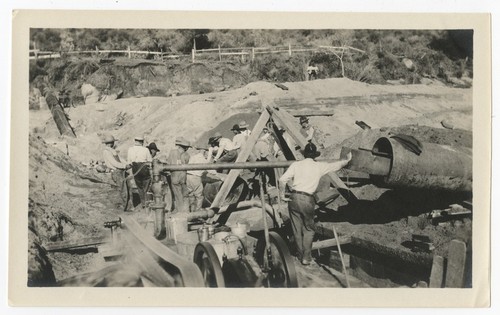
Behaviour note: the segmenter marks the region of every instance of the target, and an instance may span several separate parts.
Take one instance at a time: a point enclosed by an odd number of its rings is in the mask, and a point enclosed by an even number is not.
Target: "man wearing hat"
[[[233,143],[240,149],[242,148],[248,139],[250,135],[251,131],[249,130],[248,129],[249,125],[245,122],[247,121],[242,120],[239,124],[235,124],[231,130],[235,133],[235,135],[233,139]]]
[[[299,257],[303,265],[309,265],[313,262],[311,253],[314,234],[314,220],[315,200],[313,196],[323,175],[340,170],[348,164],[352,157],[351,153],[348,154],[346,159],[331,163],[317,162],[313,160],[321,154],[313,143],[308,143],[303,150],[304,160],[298,161],[291,164],[287,171],[283,174],[279,180],[282,187],[288,185],[292,193],[288,205],[293,231]]]
[[[312,141],[312,138],[313,140],[315,130],[314,129],[309,123],[309,119],[305,116],[301,116],[299,120],[300,122],[301,127],[302,127],[300,131],[302,135],[306,138],[307,141]]]
[[[108,134],[103,137],[102,141],[105,145],[103,152],[103,160],[108,168],[111,169],[111,176],[114,182],[121,188],[126,177],[126,170],[130,168],[132,165],[121,162],[120,158],[115,148],[115,143],[117,140],[111,135]]]
[[[238,149],[235,145],[231,140],[227,138],[223,138],[220,132],[216,132],[213,137],[210,138],[209,143],[212,147],[218,147],[216,156],[214,158],[215,163],[233,162],[237,159],[238,153]]]
[[[136,136],[134,139],[134,145],[128,149],[127,160],[132,165],[132,169],[128,172],[134,175],[132,179],[130,180],[130,184],[133,190],[138,192],[140,200],[140,204],[145,208],[146,194],[151,180],[150,173],[150,167],[149,163],[152,162],[152,157],[150,153],[149,149],[144,146],[144,136]],[[139,204],[138,200],[133,198],[133,204],[136,208]]]
[[[128,149],[127,159],[129,163],[138,162],[136,163],[152,162],[152,157],[150,152],[148,148],[144,147],[144,137],[142,136],[136,136],[134,139],[134,145]]]
[[[187,194],[188,194],[186,183],[187,177],[186,171],[171,171],[171,183],[174,201],[174,211],[179,212],[188,212]],[[186,151],[191,147],[190,142],[182,137],[180,137],[175,139],[175,149],[171,150],[168,157],[168,163],[173,165],[186,164],[189,162],[189,155]]]
[[[151,142],[147,147],[150,153],[152,158],[154,159],[157,153],[160,152],[160,151],[157,146],[154,142]]]
[[[187,173],[187,177],[186,184],[188,193],[189,207],[190,212],[196,211],[201,209],[203,201],[203,189],[202,178],[203,174],[208,171],[200,170],[188,170]],[[208,148],[205,146],[196,146],[197,152],[189,157],[189,164],[202,164],[209,163],[207,156]]]

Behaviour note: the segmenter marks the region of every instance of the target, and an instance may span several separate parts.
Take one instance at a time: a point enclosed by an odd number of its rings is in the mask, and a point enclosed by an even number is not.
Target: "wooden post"
[[[218,45],[219,60],[221,63],[222,60],[221,49],[220,45]]]
[[[308,142],[305,138],[300,132],[298,125],[294,117],[287,112],[283,110],[275,109],[270,106],[267,106],[267,110],[271,112],[273,118],[275,118],[290,135],[297,144],[303,149]],[[355,196],[338,176],[335,171],[328,173],[331,180],[331,182],[337,189],[342,196],[349,202],[354,202],[358,200],[356,196]]]
[[[246,162],[255,144],[263,129],[266,125],[269,120],[270,116],[268,111],[264,110],[261,115],[254,127],[248,139],[242,148],[235,162]],[[236,179],[242,170],[232,169],[227,176],[220,188],[218,193],[211,204],[210,208],[219,208],[222,201],[226,198]]]
[[[440,288],[444,287],[444,261],[443,257],[438,255],[434,255],[429,284],[430,289],[431,288]]]
[[[446,271],[445,288],[462,288],[464,285],[465,268],[466,260],[466,245],[464,241],[458,240],[452,240],[450,243],[448,253],[448,261]]]
[[[289,56],[292,56],[291,43],[289,43]]]
[[[127,48],[128,52],[128,59],[131,59],[131,51],[130,46],[129,44]]]
[[[256,48],[252,47],[252,59],[251,57],[252,61],[253,62],[255,58],[255,49]]]
[[[195,61],[195,49],[192,49],[192,63],[196,62]]]

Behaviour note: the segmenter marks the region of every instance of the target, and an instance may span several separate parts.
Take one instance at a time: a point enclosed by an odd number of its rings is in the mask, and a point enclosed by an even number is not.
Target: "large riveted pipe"
[[[390,161],[388,172],[384,175],[379,177],[386,184],[391,186],[406,187],[429,189],[439,189],[453,191],[472,191],[472,154],[470,149],[429,143],[422,143],[422,152],[418,155],[407,149],[399,142],[392,138],[382,137],[377,140],[373,147],[372,152],[386,154]]]

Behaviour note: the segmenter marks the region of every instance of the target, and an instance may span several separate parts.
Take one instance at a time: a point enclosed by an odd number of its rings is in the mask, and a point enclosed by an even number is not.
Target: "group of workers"
[[[273,178],[274,170],[265,172],[270,183],[279,184],[283,200],[287,200],[291,222],[297,248],[297,255],[303,265],[309,265],[312,261],[311,251],[314,234],[314,212],[316,203],[313,197],[322,176],[339,170],[347,165],[351,158],[350,153],[346,159],[331,163],[314,161],[320,154],[313,140],[315,129],[309,125],[308,117],[302,116],[299,120],[301,127],[300,132],[308,141],[304,148],[300,148],[304,159],[293,163],[282,175],[278,172],[278,176]],[[175,148],[168,153],[167,164],[226,163],[235,162],[241,150],[250,137],[251,133],[249,126],[244,120],[233,126],[231,130],[234,134],[233,140],[226,138],[219,132],[214,133],[208,140],[208,147],[202,146],[193,147],[189,141],[181,137],[175,139]],[[127,176],[127,169],[134,176],[141,199],[145,200],[150,178],[143,171],[143,165],[152,162],[159,150],[154,142],[144,147],[144,137],[138,137],[134,138],[134,145],[128,151],[126,163],[121,161],[115,149],[116,138],[109,135],[104,137],[103,142],[105,146],[103,157],[105,163],[112,171],[112,177],[118,185],[122,185]],[[201,209],[203,200],[203,190],[202,177],[207,171],[192,170],[188,171],[170,171],[170,186],[173,201],[171,211],[180,212],[195,211]],[[286,160],[275,136],[266,126],[259,136],[248,159],[256,161]],[[278,128],[283,138],[292,151],[298,148],[291,138],[282,130]],[[290,192],[290,198],[285,197],[284,191],[287,184]],[[216,175],[215,171],[208,171],[212,175]]]

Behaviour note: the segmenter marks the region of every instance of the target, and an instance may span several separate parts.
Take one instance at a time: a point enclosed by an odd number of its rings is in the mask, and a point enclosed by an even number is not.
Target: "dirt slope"
[[[40,138],[30,135],[29,184],[30,235],[29,233],[31,268],[35,269],[36,262],[45,261],[45,265],[52,264],[55,279],[59,280],[73,274],[95,268],[93,264],[93,254],[89,253],[81,259],[73,259],[72,255],[66,253],[48,254],[40,247],[56,241],[65,241],[71,243],[77,243],[87,238],[98,237],[109,235],[103,226],[104,221],[116,220],[118,211],[122,203],[118,191],[107,176],[103,176],[85,168],[60,151],[55,149]],[[50,282],[50,272],[42,269],[43,265],[37,270],[33,270],[30,274],[30,279],[44,278],[41,280],[33,281],[33,285]],[[49,275],[48,279],[40,275],[45,273]],[[48,263],[43,258],[48,256]]]
[[[79,141],[61,140],[47,111],[30,111],[30,128],[50,143],[65,143],[57,146],[64,150],[67,142],[70,156],[76,160],[82,162],[99,159],[102,148],[98,137],[105,132],[110,132],[120,139],[118,149],[124,158],[127,148],[132,145],[134,135],[144,134],[147,142],[155,141],[164,153],[173,147],[175,137],[183,136],[191,140],[204,139],[216,128],[231,136],[228,126],[239,122],[240,116],[226,122],[224,126],[218,127],[219,123],[237,114],[246,113],[255,113],[264,104],[273,104],[290,109],[329,109],[335,111],[332,117],[311,117],[310,122],[323,133],[325,138],[325,146],[333,146],[356,134],[360,129],[354,124],[356,120],[361,120],[373,127],[394,126],[413,124],[442,128],[441,121],[445,120],[456,128],[472,130],[472,90],[451,88],[435,85],[411,85],[403,86],[371,85],[346,79],[327,79],[306,82],[284,83],[289,89],[283,90],[268,82],[255,82],[237,90],[215,93],[174,97],[125,98],[102,104],[92,104],[69,109],[68,114]]]

